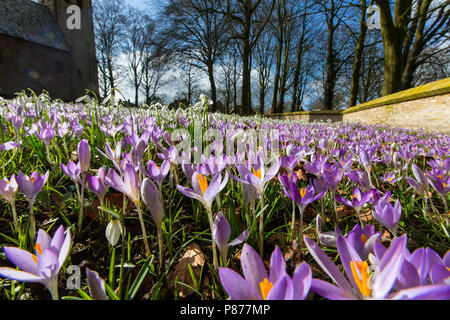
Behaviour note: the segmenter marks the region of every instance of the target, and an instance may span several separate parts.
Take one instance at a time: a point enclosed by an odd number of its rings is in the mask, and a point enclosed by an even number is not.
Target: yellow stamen
[[[301,188],[300,190],[300,194],[303,199],[306,193],[306,189],[305,188]]]
[[[252,170],[253,174],[259,178],[260,180],[261,178],[261,169],[259,169],[256,171],[255,172],[254,167]]]
[[[273,286],[273,285],[271,282],[270,283],[266,277],[261,283],[260,281],[260,288],[263,299],[266,300],[269,293]]]
[[[197,178],[203,195],[206,190],[208,186],[208,183],[206,177],[205,178],[202,174],[198,174],[197,177]]]
[[[371,290],[368,285],[369,281],[368,282],[370,275],[368,265],[366,261],[361,262],[357,261],[351,261],[350,264],[351,269],[355,282],[358,287],[360,291],[364,296],[369,297],[371,293]],[[360,278],[356,269],[358,269],[359,273],[362,277]]]
[[[365,244],[367,240],[367,237],[363,234],[361,234],[361,239],[363,242]]]
[[[40,244],[38,242],[35,246],[35,248],[37,251],[40,256],[43,252],[43,251]]]

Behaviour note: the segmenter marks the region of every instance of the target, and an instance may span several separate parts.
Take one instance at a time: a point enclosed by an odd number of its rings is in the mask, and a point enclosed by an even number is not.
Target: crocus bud
[[[90,163],[91,151],[88,142],[84,139],[82,139],[78,145],[78,156],[81,173],[85,173],[88,171]]]
[[[95,300],[108,300],[108,296],[106,294],[105,289],[104,280],[100,278],[97,272],[93,271],[88,268],[86,268],[86,273],[89,291],[91,297]]]
[[[213,236],[221,255],[226,257],[228,248],[228,241],[231,234],[231,228],[229,223],[225,217],[223,216],[222,212],[219,212],[216,217],[214,221],[213,230]]]
[[[163,218],[163,213],[162,200],[159,193],[158,189],[156,185],[151,179],[145,178],[141,185],[141,195],[143,200],[145,204],[149,210],[155,223],[158,228],[161,226]]]
[[[122,226],[119,220],[111,220],[106,229],[106,237],[111,246],[115,246],[117,243],[122,233]]]

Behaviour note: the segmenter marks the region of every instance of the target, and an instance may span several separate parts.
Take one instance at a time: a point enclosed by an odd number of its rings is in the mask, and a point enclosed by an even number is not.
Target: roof
[[[65,41],[62,33],[53,17],[47,7],[38,3],[33,2],[29,0],[0,0],[0,34],[4,34],[49,47],[65,51],[70,51]]]

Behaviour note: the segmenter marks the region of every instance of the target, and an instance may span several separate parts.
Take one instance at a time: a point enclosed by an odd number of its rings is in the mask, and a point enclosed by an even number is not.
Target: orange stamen
[[[369,279],[370,275],[368,265],[366,261],[361,262],[357,261],[351,261],[350,264],[352,274],[357,285],[360,291],[364,296],[369,297],[371,293],[371,290],[368,285],[369,283]],[[356,269],[358,269],[359,273],[362,277],[360,278]]]
[[[261,178],[261,169],[259,169],[256,171],[255,172],[254,167],[252,170],[253,174],[259,178],[260,180]]]
[[[363,234],[361,234],[361,239],[363,242],[365,244],[367,240],[367,237]]]
[[[300,190],[300,194],[303,199],[306,193],[306,189],[305,188],[301,188]]]
[[[35,248],[37,251],[40,256],[43,252],[43,251],[40,244],[38,243],[36,243]]]
[[[208,186],[208,183],[206,177],[205,178],[202,174],[198,174],[197,177],[202,193],[203,194],[204,194]]]
[[[260,288],[263,299],[266,300],[269,293],[273,286],[273,285],[271,282],[270,283],[266,277],[261,283],[260,281]]]

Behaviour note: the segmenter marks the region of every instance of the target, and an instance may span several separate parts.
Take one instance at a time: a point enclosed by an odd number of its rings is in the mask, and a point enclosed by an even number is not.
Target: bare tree
[[[425,55],[428,59],[432,55],[436,55],[446,51],[448,55],[448,44],[444,45],[449,42],[448,23],[450,16],[450,4],[447,0],[436,5],[432,6],[433,0],[395,0],[394,7],[391,9],[391,1],[379,0],[375,0],[376,5],[380,8],[380,20],[384,51],[384,78],[382,94],[387,95],[412,86],[414,74],[420,65],[427,62],[423,57]]]
[[[121,68],[119,61],[121,50],[120,44],[124,35],[123,31],[124,27],[125,17],[122,13],[123,5],[120,0],[99,0],[94,3],[93,11],[95,35],[99,74],[99,78],[100,90],[103,96],[108,95],[109,91],[117,86],[122,77],[120,72]]]
[[[227,45],[227,34],[223,16],[213,10],[216,5],[217,0],[169,0],[166,6],[165,14],[169,21],[170,28],[168,30],[167,36],[173,38],[172,49],[185,60],[190,61],[191,65],[204,71],[207,75],[210,82],[212,106],[212,111],[215,111],[217,106],[217,93],[215,75],[215,66],[219,57],[223,54]]]
[[[135,106],[139,106],[139,91],[142,81],[143,74],[142,70],[146,52],[146,48],[151,40],[151,36],[153,33],[154,25],[148,16],[142,13],[139,9],[131,6],[127,8],[127,16],[125,32],[125,36],[122,42],[123,52],[126,58],[128,73],[131,85],[133,85],[135,94]]]
[[[232,37],[240,42],[240,49],[242,61],[242,98],[241,100],[242,106],[241,110],[236,110],[242,114],[250,114],[251,110],[251,62],[252,52],[261,34],[265,28],[272,14],[276,0],[265,1],[261,0],[223,0],[219,2],[219,10],[214,10],[226,16],[228,22],[227,27],[231,29]]]

